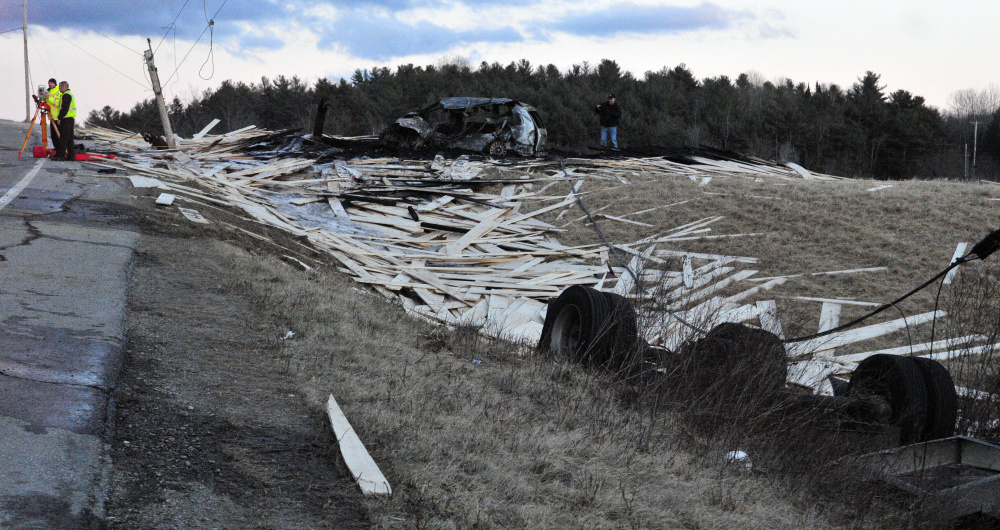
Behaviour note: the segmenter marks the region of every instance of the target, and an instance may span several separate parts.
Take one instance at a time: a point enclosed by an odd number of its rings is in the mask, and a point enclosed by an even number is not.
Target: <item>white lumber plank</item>
[[[654,225],[647,223],[626,219],[624,218],[606,214],[599,214],[599,216],[610,220],[647,227],[654,227]]]
[[[877,350],[852,354],[838,356],[834,358],[836,362],[847,365],[855,364],[873,355],[879,354],[898,355],[909,355],[912,353],[919,353],[936,350],[942,348],[948,348],[953,349],[956,347],[964,344],[986,340],[986,337],[982,335],[969,335],[963,337],[951,338],[938,340],[933,343],[924,343]]]
[[[949,264],[953,264],[959,258],[965,255],[966,249],[968,246],[968,242],[962,242],[957,245],[957,247]],[[959,269],[955,268],[948,272],[944,279],[943,283],[948,284],[952,283],[953,279]]]
[[[635,285],[635,280],[628,271],[624,271],[620,276],[616,285],[612,288],[611,292],[624,296],[628,295]],[[633,271],[638,270],[641,265],[641,260],[638,256],[634,256],[630,261],[629,268]]]
[[[784,284],[786,280],[778,278],[768,282],[723,299],[723,304],[735,304],[744,300],[756,294],[761,291],[768,290],[780,285]]]
[[[833,302],[823,302],[817,332],[824,332],[836,328],[839,324],[842,307],[841,305]],[[835,353],[835,347],[815,351],[813,356],[824,357],[832,357]]]
[[[391,495],[392,490],[386,478],[370,455],[346,417],[332,394],[330,394],[327,405],[327,412],[345,463],[365,495]]]
[[[683,286],[673,290],[666,294],[666,300],[678,299],[703,287],[710,284],[717,279],[728,274],[737,269],[734,267],[720,267],[709,271],[709,272],[703,275],[697,277],[692,283],[691,287]],[[671,279],[664,283],[665,286],[670,285],[676,285],[680,282],[675,279]]]
[[[350,220],[350,217],[339,199],[332,197],[328,197],[327,201],[333,212],[335,216],[341,219],[346,220]]]
[[[728,310],[721,311],[717,319],[720,322],[734,322],[739,323],[751,320],[760,316],[762,309],[754,304],[747,304],[736,308]]]
[[[833,395],[833,390],[832,385],[829,381],[829,376],[834,374],[837,368],[835,364],[827,360],[813,359],[807,359],[788,364],[788,368],[787,383],[808,388],[817,394],[826,395]]]
[[[734,283],[744,280],[759,272],[755,270],[744,270],[725,278],[714,284],[706,288],[688,295],[673,303],[668,306],[672,309],[678,309],[687,304],[707,297],[725,288]]]
[[[877,307],[881,305],[877,303],[858,301],[835,299],[795,296],[793,299],[797,300],[817,302],[838,304],[839,305],[854,305],[872,307]]]
[[[767,300],[765,301],[759,301],[755,304],[761,309],[760,320],[762,329],[766,330],[774,334],[778,337],[783,340],[784,336],[782,326],[777,316],[777,308],[775,300]]]
[[[178,207],[179,212],[186,218],[190,221],[200,224],[210,224],[210,222],[205,218],[199,212],[195,210],[181,207]]]
[[[460,254],[460,252],[478,239],[498,227],[502,222],[502,220],[497,219],[509,210],[505,209],[494,209],[484,215],[482,221],[471,230],[465,234],[457,241],[446,246],[448,254]]]
[[[193,136],[192,139],[201,139],[207,134],[217,125],[222,121],[219,119],[213,119],[207,126]]]
[[[156,188],[165,190],[169,188],[161,181],[154,178],[137,175],[129,175],[129,179],[133,187],[138,188]]]
[[[622,217],[628,217],[632,216],[639,215],[653,211],[679,205],[684,204],[690,201],[691,199],[686,200],[664,205],[659,206],[631,213],[623,214]]]
[[[934,318],[942,318],[948,314],[942,311],[924,313],[864,327],[853,329],[806,341],[789,344],[789,354],[795,357],[806,355],[821,349],[833,348],[878,337],[898,330],[928,322]]]
[[[689,256],[696,259],[717,260],[729,260],[742,263],[755,264],[759,261],[758,258],[749,257],[729,256],[722,255],[690,252],[669,250],[659,250],[654,254],[661,257],[680,257]],[[760,278],[755,281],[760,281]]]
[[[888,270],[888,267],[875,267],[854,269],[831,271],[827,271],[811,273],[804,273],[788,275],[759,278],[749,281],[767,281],[776,278],[784,278],[788,279],[806,276],[835,275],[860,273],[867,272],[879,272]]]
[[[921,357],[938,360],[944,360],[956,358],[964,356],[984,354],[982,353],[993,351],[1000,347],[1000,344],[985,344],[987,345],[976,346],[976,347],[932,353],[921,355]]]
[[[232,137],[244,132],[249,131],[256,128],[256,126],[255,125],[251,125],[234,131],[232,131],[221,136],[228,137]]]

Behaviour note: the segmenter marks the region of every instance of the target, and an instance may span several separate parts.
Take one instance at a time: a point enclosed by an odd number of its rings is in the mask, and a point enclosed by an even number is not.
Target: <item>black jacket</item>
[[[72,101],[72,94],[63,93],[61,106],[59,116],[57,116],[58,121],[66,118],[65,117],[68,113],[70,105]]]
[[[599,116],[601,127],[615,127],[619,126],[620,119],[622,114],[621,107],[616,103],[605,102],[605,103],[598,105],[595,111]]]

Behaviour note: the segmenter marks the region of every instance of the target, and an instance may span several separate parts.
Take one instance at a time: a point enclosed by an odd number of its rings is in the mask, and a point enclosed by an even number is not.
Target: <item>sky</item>
[[[904,89],[925,98],[929,104],[947,111],[951,94],[964,89],[983,89],[1000,81],[995,53],[1000,47],[1000,33],[993,27],[1000,16],[1000,1],[754,0],[676,1],[672,0],[594,1],[535,0],[89,0],[82,2],[27,0],[32,91],[51,77],[69,81],[83,115],[107,105],[122,111],[153,95],[141,53],[151,46],[166,97],[187,100],[227,79],[258,83],[262,77],[297,76],[305,80],[350,78],[355,69],[410,64],[431,66],[460,57],[476,67],[481,61],[507,63],[525,58],[535,65],[555,64],[563,72],[573,65],[612,59],[635,76],[683,64],[700,78],[755,72],[765,79],[850,86],[868,70],[878,73],[889,91]],[[25,120],[23,37],[20,29],[0,34],[0,119]],[[0,0],[0,33],[22,27],[21,0]]]

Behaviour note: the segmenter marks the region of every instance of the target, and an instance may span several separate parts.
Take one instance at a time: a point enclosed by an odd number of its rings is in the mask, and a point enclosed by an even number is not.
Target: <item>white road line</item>
[[[12,188],[5,193],[0,199],[0,210],[2,210],[10,203],[30,184],[42,167],[46,159],[41,159],[27,175]]]

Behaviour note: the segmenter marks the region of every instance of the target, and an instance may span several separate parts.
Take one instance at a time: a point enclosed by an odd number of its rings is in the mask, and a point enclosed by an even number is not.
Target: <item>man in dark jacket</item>
[[[61,96],[59,114],[56,121],[57,126],[60,133],[60,141],[56,156],[52,157],[52,160],[75,161],[74,129],[77,110],[77,103],[66,81],[61,81],[59,85]]]
[[[617,105],[615,96],[613,93],[609,95],[607,102],[596,106],[595,112],[599,115],[601,139],[600,145],[606,148],[609,133],[613,148],[618,149],[617,138],[617,128],[619,124],[622,112],[620,106]]]

